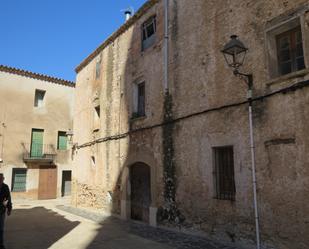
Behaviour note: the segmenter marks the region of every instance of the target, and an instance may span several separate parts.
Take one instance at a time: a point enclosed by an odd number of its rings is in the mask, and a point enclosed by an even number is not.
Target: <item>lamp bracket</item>
[[[245,80],[248,86],[248,90],[251,91],[252,91],[253,85],[253,76],[252,74],[248,74],[237,71],[239,70],[237,69],[236,68],[233,72],[235,76],[239,76],[240,78]]]

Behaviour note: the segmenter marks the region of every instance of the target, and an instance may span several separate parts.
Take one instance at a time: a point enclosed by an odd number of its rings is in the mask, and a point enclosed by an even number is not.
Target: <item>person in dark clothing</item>
[[[6,213],[9,216],[11,213],[12,209],[12,205],[10,191],[8,185],[7,185],[2,181],[4,181],[4,177],[2,173],[0,173],[0,249],[5,249],[3,236],[4,230],[4,225]]]

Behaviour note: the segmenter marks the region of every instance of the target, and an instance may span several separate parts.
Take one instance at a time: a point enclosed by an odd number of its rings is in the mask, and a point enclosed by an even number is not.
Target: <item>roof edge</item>
[[[58,78],[42,74],[36,73],[29,71],[21,69],[18,69],[16,68],[3,65],[0,64],[0,72],[4,72],[18,75],[36,79],[54,83],[70,87],[75,87],[75,82]]]
[[[111,43],[118,37],[123,33],[129,29],[136,21],[152,7],[161,0],[148,0],[132,17],[121,26],[110,36],[96,49],[85,59],[75,68],[75,72],[78,73],[86,66],[90,63],[90,61],[96,57],[101,51]]]

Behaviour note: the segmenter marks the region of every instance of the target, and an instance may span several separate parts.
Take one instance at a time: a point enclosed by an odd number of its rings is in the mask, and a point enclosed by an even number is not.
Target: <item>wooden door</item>
[[[57,168],[54,166],[41,166],[39,170],[39,184],[38,195],[38,199],[42,200],[43,199],[55,199],[57,196]]]
[[[148,165],[141,163],[135,163],[131,168],[130,172],[131,192],[131,218],[135,220],[139,220],[148,223],[149,221],[149,209],[151,202],[151,198],[150,169]]]

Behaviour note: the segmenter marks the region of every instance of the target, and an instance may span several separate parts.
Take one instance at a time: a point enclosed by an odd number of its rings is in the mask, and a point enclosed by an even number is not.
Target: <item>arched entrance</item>
[[[151,177],[150,168],[147,164],[139,162],[134,164],[130,168],[130,172],[131,194],[131,219],[142,221],[148,223],[149,221],[149,208],[151,204]]]

